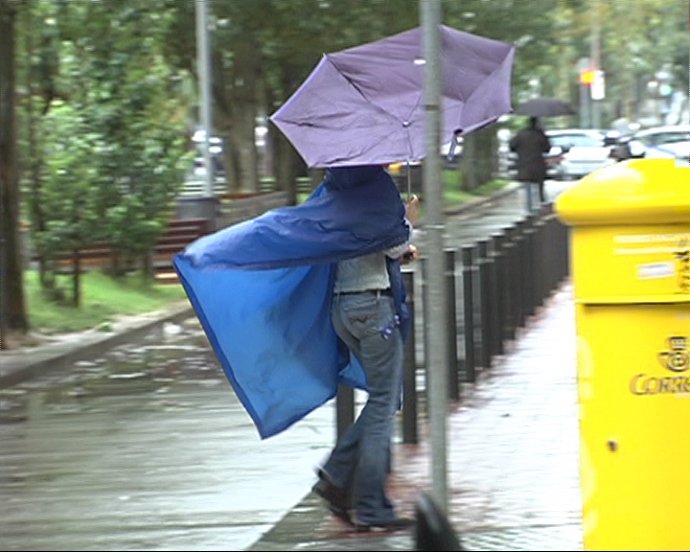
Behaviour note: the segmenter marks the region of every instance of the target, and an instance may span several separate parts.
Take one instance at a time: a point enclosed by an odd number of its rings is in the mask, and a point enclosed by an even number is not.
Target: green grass
[[[444,201],[447,207],[455,207],[479,197],[484,197],[492,194],[502,189],[512,181],[500,179],[494,179],[480,186],[471,192],[466,192],[461,190],[461,175],[460,171],[453,169],[445,169],[442,173],[444,196]]]
[[[69,305],[46,299],[39,285],[37,272],[28,270],[25,274],[25,288],[28,316],[32,328],[43,333],[60,333],[78,331],[101,326],[105,327],[119,315],[133,315],[154,311],[187,298],[180,284],[169,284],[163,285],[143,282],[140,276],[134,275],[117,280],[97,271],[85,273],[82,280],[82,304],[80,308],[75,308]],[[69,294],[72,279],[67,276],[58,277],[58,285]]]
[[[443,186],[443,194],[444,208],[449,209],[454,209],[479,198],[488,196],[502,189],[512,182],[508,180],[496,179],[488,182],[469,192],[461,190],[461,176],[460,172],[456,170],[447,169],[442,172]],[[422,217],[424,212],[424,206],[423,197],[421,197],[422,202],[421,207]]]

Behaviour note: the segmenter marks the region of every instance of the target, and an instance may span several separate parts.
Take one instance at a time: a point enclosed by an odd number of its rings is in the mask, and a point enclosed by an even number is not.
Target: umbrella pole
[[[410,160],[406,161],[407,184],[407,201],[409,201],[411,197],[411,170],[409,161]]]

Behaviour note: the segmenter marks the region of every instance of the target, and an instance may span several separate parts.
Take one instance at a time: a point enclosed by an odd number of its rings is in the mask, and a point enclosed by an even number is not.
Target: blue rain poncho
[[[173,264],[217,358],[233,388],[254,422],[262,439],[277,434],[335,396],[339,383],[366,390],[366,380],[362,368],[335,334],[330,317],[330,311],[336,263],[341,260],[382,250],[401,244],[408,239],[410,230],[405,218],[405,207],[390,175],[380,166],[329,168],[324,180],[304,204],[276,209],[198,239],[174,258]],[[404,336],[407,329],[407,308],[399,261],[389,260],[388,269]]]

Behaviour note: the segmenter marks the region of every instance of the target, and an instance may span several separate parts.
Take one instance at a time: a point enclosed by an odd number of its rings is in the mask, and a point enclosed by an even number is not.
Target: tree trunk
[[[274,159],[274,172],[276,176],[276,189],[287,191],[288,196],[287,201],[289,205],[295,205],[297,202],[297,175],[295,159],[296,154],[293,147],[281,133],[277,132],[272,134],[274,135],[274,150],[275,154]]]
[[[24,85],[27,91],[25,104],[28,158],[28,172],[30,180],[30,195],[29,200],[32,237],[45,230],[45,217],[40,198],[42,185],[41,170],[42,154],[39,147],[38,138],[36,130],[39,120],[36,114],[36,99],[39,95],[35,89],[36,80],[32,77],[31,64],[26,71]],[[42,288],[50,288],[52,283],[48,272],[47,263],[44,251],[37,251],[34,247],[33,251],[37,254],[38,259],[39,281]],[[35,53],[33,32],[26,32],[25,46],[27,58],[32,59]],[[34,25],[33,16],[33,6],[27,4],[25,24],[25,28],[30,28]]]
[[[258,161],[255,142],[256,117],[258,112],[258,96],[257,91],[260,62],[260,47],[256,45],[254,36],[247,34],[236,43],[235,54],[234,80],[232,90],[232,102],[233,124],[231,132],[238,159],[238,174],[240,181],[240,190],[259,192]]]
[[[5,346],[5,328],[26,332],[29,326],[25,308],[22,257],[19,229],[19,176],[16,141],[15,60],[15,26],[17,3],[11,0],[0,0],[0,195],[0,330],[2,334],[0,341],[0,348]]]
[[[463,137],[463,151],[460,166],[462,173],[462,190],[470,192],[485,183],[493,179],[497,169],[497,140],[495,128],[491,126],[473,132]]]
[[[287,191],[288,195],[288,205],[295,205],[297,202],[297,177],[300,172],[300,169],[304,170],[305,163],[285,136],[285,135],[273,125],[269,132],[269,138],[271,142],[273,169],[275,176],[275,189]],[[296,71],[293,71],[291,67],[284,67],[283,70],[281,89],[286,90],[294,90],[299,83],[293,82]],[[268,104],[273,105],[273,101]],[[275,98],[268,98],[271,100]]]
[[[145,282],[151,280],[155,279],[154,257],[154,253],[153,249],[142,254],[141,258],[142,272],[142,278]],[[153,247],[155,248],[155,244]]]
[[[72,302],[74,307],[78,308],[81,303],[81,266],[80,251],[76,248],[73,252],[73,263],[72,270],[73,268],[72,284],[73,288],[72,291]]]
[[[260,48],[255,44],[253,35],[247,34],[238,39],[233,50],[235,55],[232,69],[226,69],[223,65],[222,57],[218,51],[213,54],[213,80],[212,84],[215,108],[214,115],[216,122],[215,127],[222,136],[224,144],[224,152],[223,157],[228,191],[232,193],[242,191],[259,191],[260,187],[255,135],[256,117],[258,113],[258,96],[257,91],[260,60],[259,56]]]

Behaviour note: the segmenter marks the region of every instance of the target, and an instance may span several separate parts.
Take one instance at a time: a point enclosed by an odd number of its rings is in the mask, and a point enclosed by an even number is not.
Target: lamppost
[[[207,0],[196,0],[195,7],[197,39],[197,65],[199,78],[200,116],[203,132],[203,152],[205,171],[204,177],[205,181],[204,192],[207,197],[213,197],[213,188],[214,174],[210,151],[210,141],[212,125],[211,114],[211,73],[209,65],[208,20],[208,11]]]
[[[446,433],[448,360],[447,356],[446,297],[444,278],[445,271],[443,247],[445,227],[444,222],[440,159],[438,155],[440,144],[440,113],[441,83],[439,26],[441,22],[441,0],[421,0],[419,9],[422,22],[425,66],[424,91],[427,136],[425,160],[423,166],[423,185],[426,208],[425,227],[428,238],[428,288],[429,310],[424,322],[429,332],[429,349],[427,356],[429,383],[428,396],[434,398],[429,403],[432,495],[443,512],[447,512],[448,506],[447,475],[447,438]]]

